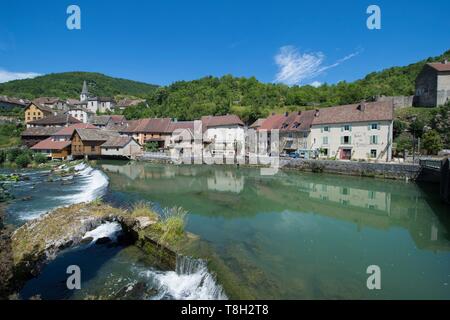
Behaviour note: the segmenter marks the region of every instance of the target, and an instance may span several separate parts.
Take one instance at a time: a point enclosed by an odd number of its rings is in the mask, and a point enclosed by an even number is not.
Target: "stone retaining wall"
[[[411,164],[378,163],[347,161],[318,160],[290,159],[288,160],[282,160],[281,165],[283,169],[294,169],[307,171],[361,176],[386,178],[393,179],[406,179],[415,180],[420,172],[420,166]]]

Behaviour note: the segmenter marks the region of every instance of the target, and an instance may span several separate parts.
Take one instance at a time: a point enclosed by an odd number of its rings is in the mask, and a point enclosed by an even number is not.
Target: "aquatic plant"
[[[175,207],[164,210],[160,221],[156,224],[156,228],[158,228],[162,233],[160,239],[161,243],[172,244],[176,242],[183,237],[186,219],[186,211],[180,207]]]

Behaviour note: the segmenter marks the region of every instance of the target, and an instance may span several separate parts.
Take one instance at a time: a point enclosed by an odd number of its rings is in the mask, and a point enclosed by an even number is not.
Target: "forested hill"
[[[208,77],[192,81],[180,81],[166,87],[161,87],[154,91],[147,97],[148,107],[142,106],[127,109],[126,114],[127,118],[140,118],[150,116],[164,116],[175,117],[181,120],[197,119],[204,115],[213,114],[218,115],[230,113],[238,114],[245,121],[250,122],[260,117],[266,116],[271,112],[276,112],[354,103],[379,95],[391,96],[396,95],[414,95],[416,77],[426,62],[441,61],[445,58],[450,58],[450,50],[441,55],[424,60],[407,66],[390,68],[382,71],[369,74],[363,79],[349,83],[344,81],[334,85],[325,84],[317,88],[308,85],[290,87],[280,84],[270,84],[262,83],[253,78],[238,78],[228,75],[220,78]]]
[[[125,95],[141,97],[149,95],[157,86],[139,82],[123,79],[110,77],[99,73],[81,72],[67,72],[63,73],[49,74],[31,79],[17,80],[0,84],[0,95],[31,99],[44,96],[50,97],[71,98],[79,98],[80,92],[82,88],[83,80],[87,81],[90,93],[95,96],[108,96]]]

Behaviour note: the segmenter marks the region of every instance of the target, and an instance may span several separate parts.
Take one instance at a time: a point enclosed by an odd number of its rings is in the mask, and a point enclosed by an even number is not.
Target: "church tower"
[[[89,97],[89,94],[86,81],[84,81],[82,91],[80,95],[80,101],[87,101]]]

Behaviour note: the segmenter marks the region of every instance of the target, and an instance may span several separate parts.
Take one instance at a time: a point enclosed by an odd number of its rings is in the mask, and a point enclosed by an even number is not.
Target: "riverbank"
[[[279,166],[281,170],[294,170],[306,172],[325,173],[354,176],[363,177],[370,177],[386,179],[416,180],[420,172],[420,166],[416,164],[403,164],[397,163],[375,162],[346,161],[334,160],[314,160],[304,159],[280,158]],[[157,157],[153,158],[148,156],[137,159],[138,161],[147,162],[158,164],[176,164],[168,157]],[[247,163],[239,166],[252,168],[269,167],[266,165],[253,165]]]

